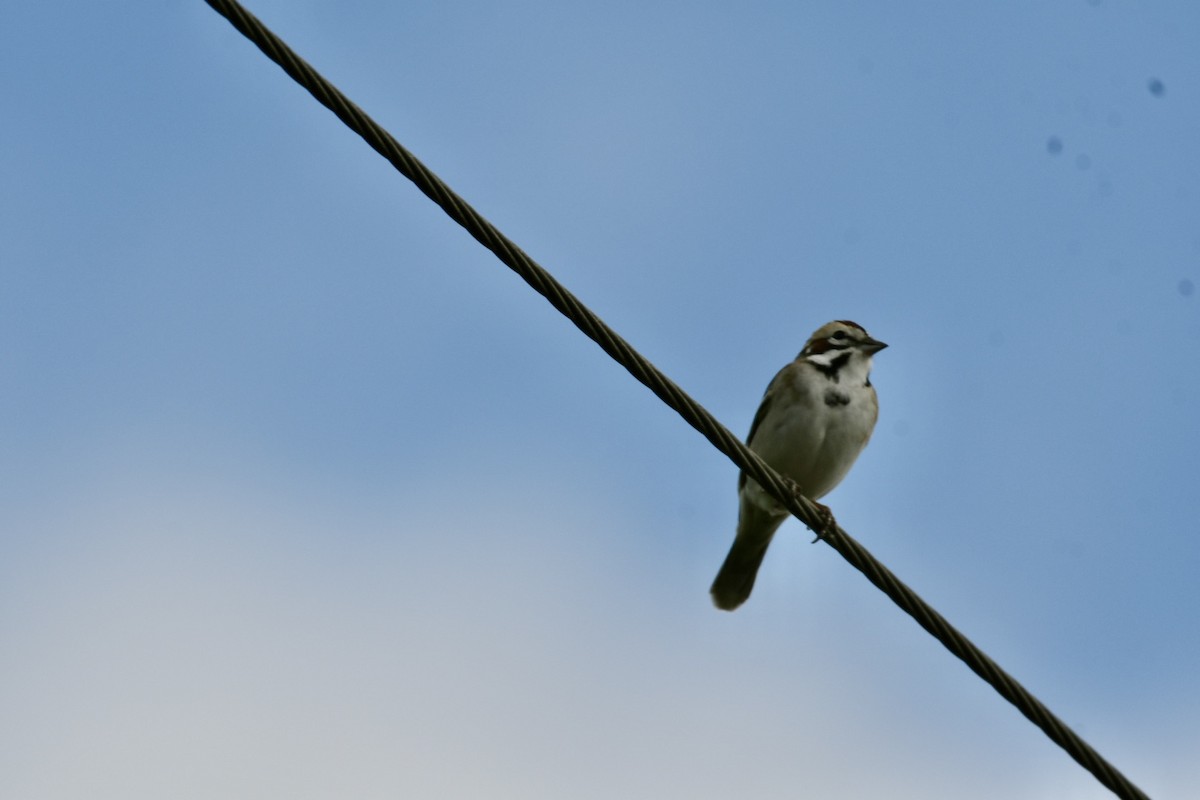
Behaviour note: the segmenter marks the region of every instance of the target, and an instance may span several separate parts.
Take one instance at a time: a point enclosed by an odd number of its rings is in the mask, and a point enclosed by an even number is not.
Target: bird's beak
[[[868,355],[876,353],[889,346],[885,343],[870,337],[867,337],[862,343],[861,347]]]

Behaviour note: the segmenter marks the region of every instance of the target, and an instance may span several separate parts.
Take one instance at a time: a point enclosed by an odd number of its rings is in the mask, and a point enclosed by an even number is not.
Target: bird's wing
[[[788,369],[789,365],[780,370],[772,380],[764,393],[763,398],[754,417],[748,434],[745,441],[748,447],[751,444],[760,425],[769,413],[775,394],[774,389],[784,371]],[[738,486],[739,492],[744,488],[747,478],[747,474],[743,471],[739,473]]]

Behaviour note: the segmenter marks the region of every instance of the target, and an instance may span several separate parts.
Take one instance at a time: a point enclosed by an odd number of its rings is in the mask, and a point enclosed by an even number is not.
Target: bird
[[[888,345],[872,337],[860,324],[847,320],[835,320],[817,328],[794,360],[782,368],[768,385],[750,428],[746,444],[768,464],[792,482],[800,493],[815,501],[832,491],[845,477],[870,438],[878,417],[877,393],[869,378],[873,356]],[[743,471],[738,478],[739,513],[735,540],[709,591],[716,608],[732,612],[750,597],[757,573],[774,534],[790,513]],[[834,524],[831,511],[819,502],[828,529]]]

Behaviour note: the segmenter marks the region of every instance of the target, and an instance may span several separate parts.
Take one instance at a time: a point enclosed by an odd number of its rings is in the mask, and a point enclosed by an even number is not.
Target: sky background
[[[0,147],[0,798],[103,798],[1106,798],[1109,792],[796,521],[781,529],[750,602],[732,615],[712,609],[706,590],[732,539],[736,469],[436,208],[204,3],[6,4],[0,14],[0,61],[6,108]],[[873,441],[830,502],[841,524],[1152,797],[1190,797],[1200,781],[1200,423],[1200,9],[1190,2],[641,4],[255,1],[248,8],[735,432],[746,432],[766,383],[824,321],[853,318],[892,346],[875,359],[881,414]]]

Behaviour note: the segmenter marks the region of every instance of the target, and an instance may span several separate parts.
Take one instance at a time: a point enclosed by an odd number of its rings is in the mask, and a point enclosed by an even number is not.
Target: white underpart
[[[869,399],[874,390],[866,385],[872,362],[871,356],[850,349],[850,360],[839,370],[837,383],[824,377],[806,386],[797,373],[787,376],[783,385],[774,388],[780,395],[756,430],[749,446],[776,469],[796,482],[803,494],[814,500],[823,497],[842,481],[865,446],[874,426],[876,413]],[[782,511],[778,503],[768,495],[752,480],[748,480],[744,490],[748,499],[764,509]],[[826,369],[834,359],[845,354],[847,350],[834,350],[804,357],[810,362]],[[833,387],[850,398],[849,404],[831,407],[824,402],[824,391]]]

